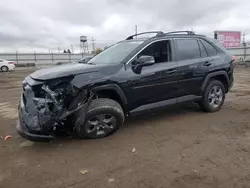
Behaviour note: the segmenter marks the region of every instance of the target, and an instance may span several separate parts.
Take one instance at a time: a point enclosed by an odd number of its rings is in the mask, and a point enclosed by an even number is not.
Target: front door
[[[177,67],[177,62],[172,61],[172,45],[171,40],[160,40],[162,41],[157,41],[151,44],[139,53],[136,57],[137,58],[143,55],[153,56],[155,60],[155,64],[148,66],[143,66],[141,72],[137,73],[133,70],[132,66],[133,64],[133,60],[130,64],[128,68],[129,76],[128,86],[130,91],[129,98],[130,102],[136,106],[138,106],[161,101],[175,98],[178,92]]]

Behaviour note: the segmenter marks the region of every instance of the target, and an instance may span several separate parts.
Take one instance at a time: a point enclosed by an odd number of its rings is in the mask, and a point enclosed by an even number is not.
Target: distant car
[[[91,58],[92,60],[93,56],[87,56],[83,58],[80,60],[76,62],[78,63],[87,63]]]
[[[13,61],[3,60],[5,59],[0,59],[0,70],[3,72],[7,72],[14,69],[15,67],[15,63]]]

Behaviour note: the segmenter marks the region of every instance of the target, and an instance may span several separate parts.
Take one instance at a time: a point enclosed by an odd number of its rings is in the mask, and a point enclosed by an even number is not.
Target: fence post
[[[52,63],[54,61],[53,52],[51,53],[52,57]]]
[[[16,61],[18,64],[18,51],[16,49]]]
[[[36,51],[34,51],[34,58],[36,64]]]
[[[246,43],[245,42],[243,43],[244,49],[244,62],[246,59]]]

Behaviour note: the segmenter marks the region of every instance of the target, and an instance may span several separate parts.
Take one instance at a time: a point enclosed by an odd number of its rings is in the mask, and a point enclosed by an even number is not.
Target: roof
[[[135,39],[143,40],[143,39],[145,40],[159,38],[176,37],[176,36],[181,37],[206,37],[203,35],[198,35],[196,34],[192,31],[176,31],[165,33],[161,31],[151,31],[147,32],[144,32],[132,35],[126,38],[126,40],[137,40]],[[141,39],[137,38],[137,36],[144,35],[146,34],[156,34],[155,36]]]

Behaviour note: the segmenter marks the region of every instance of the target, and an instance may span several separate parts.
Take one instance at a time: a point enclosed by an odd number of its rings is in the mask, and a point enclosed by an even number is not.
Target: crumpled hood
[[[105,66],[106,65],[100,65],[82,64],[67,64],[65,65],[61,65],[50,68],[46,68],[36,71],[35,72],[30,74],[30,77],[34,78],[32,79],[43,80],[47,80],[57,78],[74,75],[86,73],[96,72],[100,70],[101,68]]]

